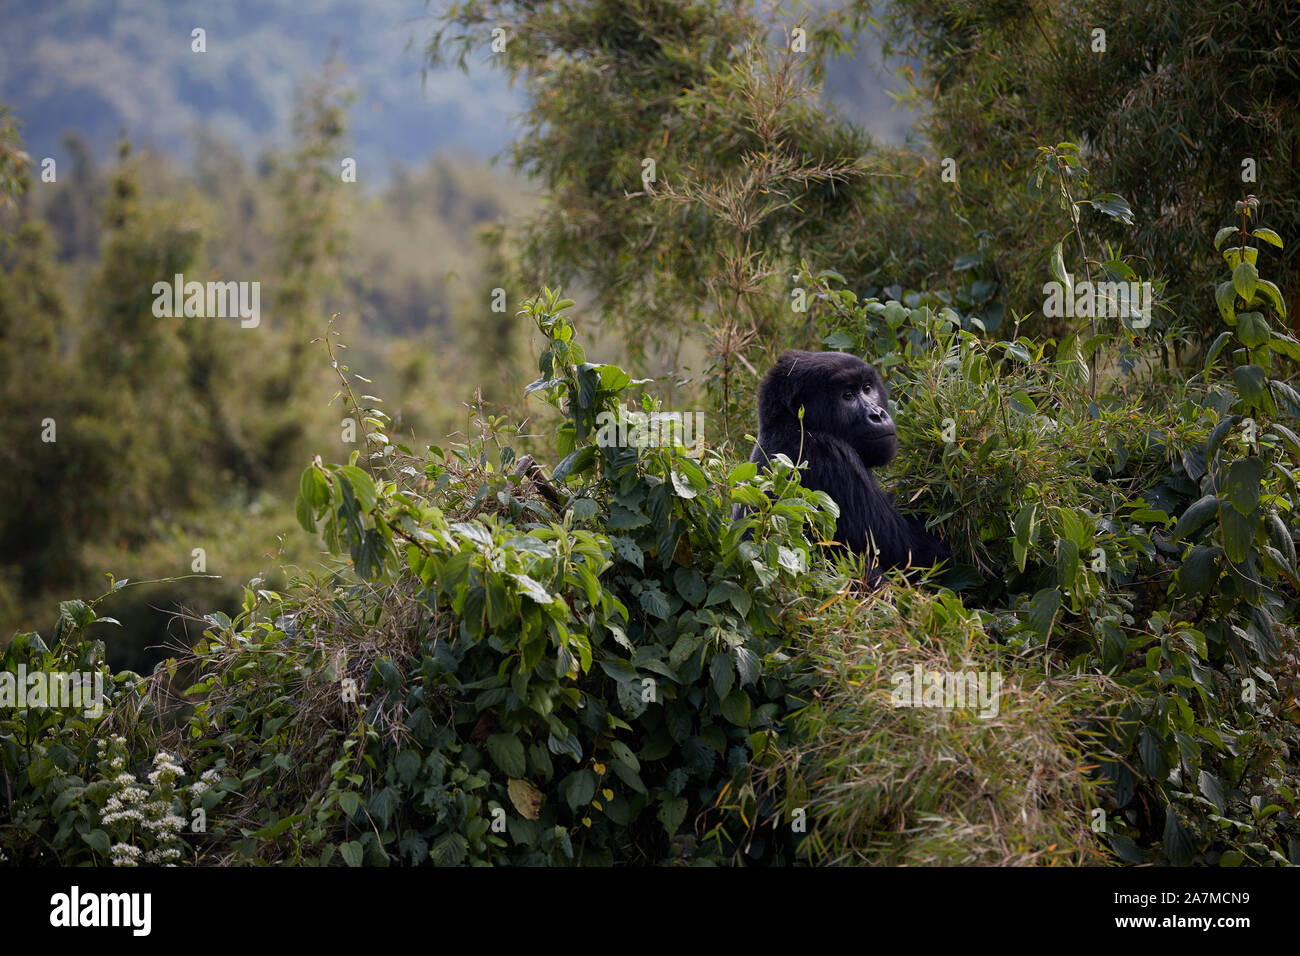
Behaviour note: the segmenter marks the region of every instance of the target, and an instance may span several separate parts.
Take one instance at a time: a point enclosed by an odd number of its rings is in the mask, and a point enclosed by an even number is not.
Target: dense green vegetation
[[[359,330],[323,314],[403,246],[399,235],[367,250],[359,273],[340,262],[342,203],[331,158],[343,114],[329,82],[306,93],[295,148],[267,173],[216,177],[251,202],[283,202],[274,242],[239,247],[271,270],[286,321],[256,351],[239,347],[240,328],[147,324],[150,279],[200,262],[210,235],[142,189],[135,157],[111,175],[84,319],[74,320],[45,227],[24,200],[24,163],[10,128],[0,160],[0,194],[20,203],[0,285],[0,386],[22,415],[5,450],[26,484],[4,507],[5,539],[24,542],[8,592],[27,597],[109,567],[104,541],[145,548],[193,534],[201,515],[215,539],[273,547],[231,507],[231,487],[295,529],[278,558],[225,603],[195,607],[192,641],[146,675],[112,660],[115,602],[150,587],[112,578],[103,598],[61,601],[53,627],[21,627],[3,650],[4,671],[100,673],[110,702],[102,715],[33,705],[0,711],[0,854],[16,863],[578,864],[855,863],[1283,865],[1300,863],[1300,647],[1295,636],[1300,452],[1293,167],[1284,167],[1296,56],[1278,46],[1296,15],[1264,5],[1165,5],[1160,19],[1054,1],[1020,7],[896,0],[886,11],[895,41],[923,62],[916,93],[931,99],[929,154],[883,149],[818,108],[813,89],[857,3],[773,28],[734,4],[594,0],[539,6],[476,0],[450,9],[428,51],[435,60],[474,50],[498,23],[513,37],[500,61],[533,98],[513,159],[547,191],[519,238],[490,228],[467,298],[441,301],[442,401],[409,439],[423,371],[407,365],[374,385],[357,371],[386,357],[377,339],[348,359]],[[886,481],[953,546],[952,569],[871,589],[860,565],[821,546],[834,527],[835,503],[801,487],[795,462],[763,474],[746,461],[757,372],[784,347],[840,348],[866,357],[889,375],[902,451]],[[439,166],[395,180],[388,212],[427,237],[418,198],[432,192],[457,223],[489,218],[456,170]],[[648,413],[705,411],[704,439],[611,443],[601,424],[626,407]],[[1094,282],[1151,283],[1155,302],[1050,316],[1046,281],[1073,304]],[[991,698],[945,707],[898,690],[932,674],[998,681]],[[374,281],[393,336],[417,335],[399,280]],[[460,433],[430,440],[460,399],[472,405]],[[59,443],[42,450],[31,437],[46,414],[59,421]],[[1212,109],[1178,108],[1209,88],[1227,90]],[[1092,49],[1092,21],[1108,13],[1106,50]],[[355,446],[337,443],[338,417],[357,423]],[[1243,149],[1269,173],[1243,182]],[[785,47],[795,26],[807,29],[808,53]],[[551,290],[558,280],[585,293],[584,306]],[[1173,91],[1164,120],[1152,87]],[[503,288],[509,312],[482,311]]]

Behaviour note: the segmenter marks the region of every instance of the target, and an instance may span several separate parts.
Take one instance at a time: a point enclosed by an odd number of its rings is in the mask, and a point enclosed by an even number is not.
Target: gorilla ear
[[[784,353],[778,358],[777,365],[780,377],[780,396],[785,410],[791,415],[793,420],[798,421],[800,407],[807,405],[803,395],[803,371],[798,367],[800,359],[804,357],[804,353],[791,350]]]

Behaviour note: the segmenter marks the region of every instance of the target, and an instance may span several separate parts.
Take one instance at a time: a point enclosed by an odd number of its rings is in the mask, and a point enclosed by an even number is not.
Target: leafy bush
[[[1256,203],[1249,197],[1236,207],[1241,225],[1221,230],[1216,245],[1238,238],[1223,254],[1234,274],[1218,290],[1219,309],[1230,326],[1211,347],[1203,370],[1184,383],[1162,386],[1155,376],[1116,379],[1114,390],[1090,399],[1083,349],[1027,339],[984,342],[950,309],[938,311],[920,294],[882,304],[836,288],[833,274],[818,276],[826,344],[876,355],[894,372],[901,446],[917,450],[904,458],[903,496],[915,487],[964,562],[946,580],[973,606],[985,609],[994,636],[1013,652],[1038,652],[1054,667],[1076,675],[1105,674],[1114,682],[1114,702],[1081,728],[1102,737],[1093,749],[1106,781],[1098,821],[1118,856],[1131,862],[1270,863],[1300,860],[1295,753],[1300,740],[1296,725],[1295,548],[1297,489],[1292,471],[1300,446],[1284,420],[1300,415],[1296,392],[1273,367],[1300,357],[1300,343],[1269,326],[1267,310],[1285,317],[1277,288],[1260,284],[1246,237],[1281,243],[1272,230],[1248,228]],[[1119,347],[1136,366],[1142,358],[1130,335]],[[1232,357],[1230,375],[1216,372],[1220,356]],[[827,845],[847,843],[833,823]]]
[[[548,864],[690,862],[1088,862],[1112,854],[1125,862],[1265,864],[1297,861],[1294,503],[1296,393],[1273,369],[1298,347],[1266,321],[1281,303],[1261,284],[1245,239],[1273,239],[1250,224],[1248,199],[1226,257],[1235,274],[1218,301],[1228,328],[1190,381],[1118,377],[1094,399],[1084,359],[1100,345],[981,339],[967,319],[920,293],[881,303],[838,288],[834,274],[802,277],[819,295],[815,315],[826,344],[871,354],[892,373],[903,448],[892,484],[949,539],[959,559],[938,590],[865,593],[850,563],[830,564],[814,551],[834,527],[834,504],[799,485],[793,462],[762,474],[672,430],[659,446],[618,439],[608,422],[641,384],[617,367],[589,362],[553,292],[526,306],[546,343],[531,391],[555,409],[554,474],[514,449],[532,440],[497,418],[481,416],[474,439],[422,459],[388,438],[383,411],[357,401],[346,366],[335,365],[371,453],[339,465],[316,460],[301,474],[297,517],[334,555],[327,567],[279,592],[254,579],[235,618],[212,612],[204,640],[146,680],[116,674],[107,723],[123,740],[101,755],[89,718],[28,708],[4,722],[5,855],[25,861],[123,861],[175,849],[172,816],[221,809],[196,842],[196,860],[333,864]],[[1004,682],[996,714],[886,704],[886,685],[918,665],[922,671],[998,673]],[[102,666],[102,649],[84,638],[99,603],[67,602],[53,652],[27,634],[5,651],[7,668],[25,655],[42,667]],[[163,771],[148,815],[122,818],[123,796],[161,759]],[[1133,338],[1102,330],[1136,369],[1145,360]],[[734,500],[752,510],[733,524]],[[641,412],[663,411],[644,395]]]

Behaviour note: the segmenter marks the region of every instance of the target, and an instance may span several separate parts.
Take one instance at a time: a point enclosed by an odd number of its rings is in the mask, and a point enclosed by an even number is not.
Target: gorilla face
[[[786,386],[788,414],[797,416],[800,405],[805,409],[803,424],[805,430],[819,432],[849,443],[867,468],[883,466],[893,458],[898,448],[895,425],[888,411],[888,390],[878,370],[857,357],[846,353],[816,353],[789,351],[782,355],[773,371],[774,377]]]

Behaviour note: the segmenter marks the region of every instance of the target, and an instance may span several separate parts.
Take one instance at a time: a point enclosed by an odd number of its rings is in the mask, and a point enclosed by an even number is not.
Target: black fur
[[[782,354],[760,384],[758,399],[759,426],[756,447],[750,460],[766,467],[768,457],[783,453],[793,462],[808,461],[801,480],[805,487],[826,492],[840,508],[834,539],[856,553],[870,555],[875,571],[898,567],[929,567],[952,556],[946,544],[926,531],[922,521],[899,513],[893,499],[880,489],[870,469],[887,464],[897,452],[896,429],[888,410],[888,389],[877,369],[848,353],[788,351]],[[802,426],[797,414],[801,406],[805,409]],[[869,540],[875,541],[875,554],[870,551]]]

